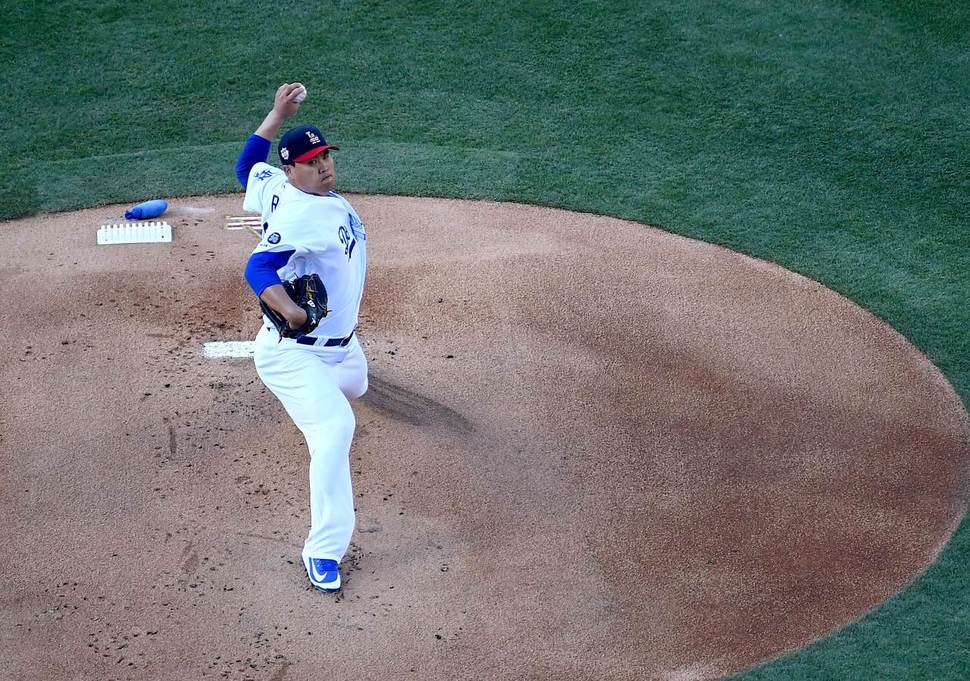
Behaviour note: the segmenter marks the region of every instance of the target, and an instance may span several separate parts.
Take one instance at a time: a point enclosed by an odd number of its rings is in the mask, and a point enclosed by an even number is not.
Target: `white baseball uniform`
[[[333,192],[325,196],[310,195],[289,184],[284,171],[264,163],[256,163],[250,170],[243,208],[262,213],[263,237],[250,258],[250,263],[270,263],[283,281],[315,272],[322,279],[328,291],[328,315],[308,337],[299,340],[281,339],[267,318],[255,341],[255,367],[262,381],[278,398],[305,438],[310,452],[309,482],[311,517],[310,528],[302,554],[308,573],[310,557],[340,561],[349,546],[355,523],[349,456],[356,421],[348,400],[361,396],[367,390],[367,363],[355,332],[366,273],[366,235],[359,217],[346,199]]]

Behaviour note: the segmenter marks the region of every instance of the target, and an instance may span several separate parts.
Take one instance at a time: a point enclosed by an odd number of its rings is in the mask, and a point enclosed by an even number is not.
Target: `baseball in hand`
[[[301,85],[294,97],[294,99],[297,103],[304,101],[307,95],[306,87]]]

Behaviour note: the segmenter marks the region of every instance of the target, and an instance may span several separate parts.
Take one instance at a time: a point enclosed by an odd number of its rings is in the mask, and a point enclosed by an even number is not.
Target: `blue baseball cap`
[[[278,152],[281,164],[290,165],[300,162],[305,162],[325,151],[331,149],[340,149],[336,146],[329,145],[320,130],[316,126],[307,125],[288,130],[281,138],[278,145]]]

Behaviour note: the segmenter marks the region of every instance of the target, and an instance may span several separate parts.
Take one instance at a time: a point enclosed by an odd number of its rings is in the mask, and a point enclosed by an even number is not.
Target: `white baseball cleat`
[[[338,562],[330,559],[322,559],[310,558],[308,568],[308,576],[313,586],[316,588],[326,592],[336,592],[340,590],[341,586],[341,580]]]

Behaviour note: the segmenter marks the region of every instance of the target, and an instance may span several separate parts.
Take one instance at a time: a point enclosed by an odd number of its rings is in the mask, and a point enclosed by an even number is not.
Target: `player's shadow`
[[[442,428],[463,433],[471,433],[474,429],[471,422],[457,412],[427,397],[418,394],[405,388],[391,383],[371,374],[368,378],[368,390],[361,399],[365,404],[393,418],[412,425],[431,428]]]

